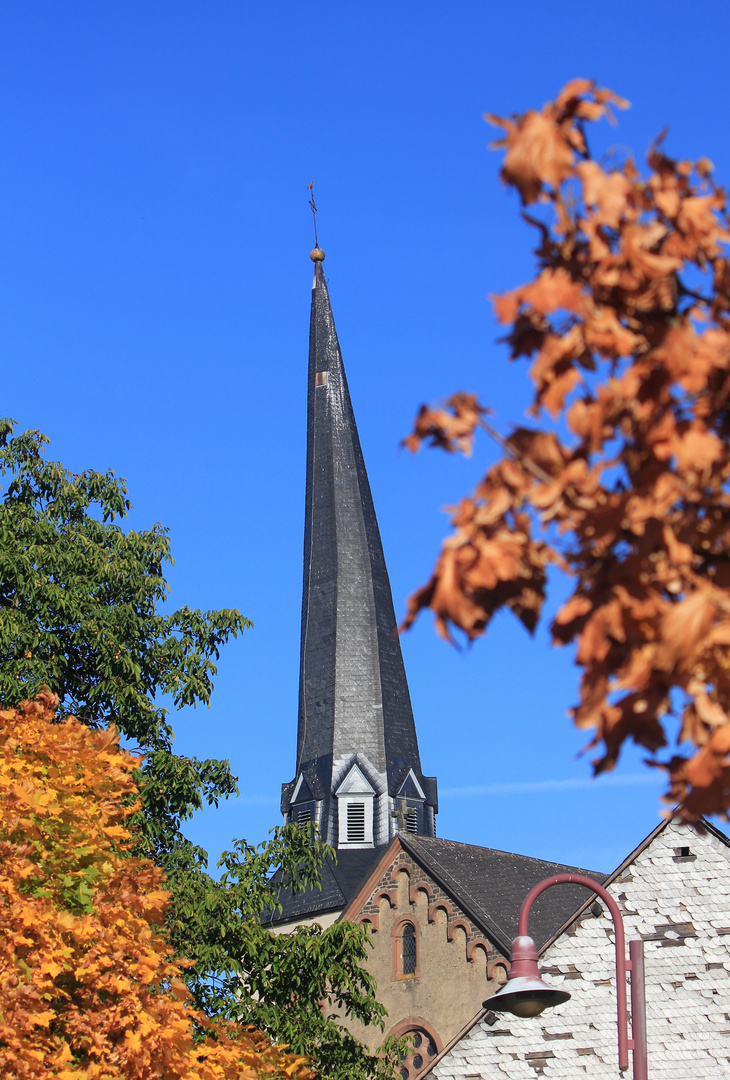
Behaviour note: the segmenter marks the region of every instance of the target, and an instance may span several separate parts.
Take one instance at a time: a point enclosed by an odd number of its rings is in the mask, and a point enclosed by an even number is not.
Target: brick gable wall
[[[389,1009],[385,1032],[406,1030],[409,1021],[433,1035],[440,1050],[460,1032],[479,1008],[483,999],[496,991],[506,978],[508,963],[456,901],[402,849],[396,849],[393,858],[379,876],[347,911],[346,917],[356,922],[367,922],[371,925],[373,948],[367,966],[377,981],[377,997]],[[418,965],[415,975],[402,976],[398,961],[399,935],[406,920],[416,927],[418,946]],[[352,1024],[353,1033],[374,1047],[382,1040],[383,1035]]]

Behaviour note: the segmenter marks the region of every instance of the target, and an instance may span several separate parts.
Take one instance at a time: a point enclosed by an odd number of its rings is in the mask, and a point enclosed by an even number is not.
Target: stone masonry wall
[[[388,1009],[386,1032],[403,1033],[409,1025],[422,1028],[434,1038],[439,1051],[458,1034],[479,1009],[483,999],[496,991],[506,980],[507,962],[457,904],[402,850],[359,908],[347,916],[358,922],[368,922],[372,928],[373,948],[366,965],[377,981],[377,997]],[[410,921],[416,929],[418,952],[416,974],[403,976],[400,971],[399,937],[404,920]],[[352,1024],[353,1033],[374,1048],[383,1040],[381,1033]]]

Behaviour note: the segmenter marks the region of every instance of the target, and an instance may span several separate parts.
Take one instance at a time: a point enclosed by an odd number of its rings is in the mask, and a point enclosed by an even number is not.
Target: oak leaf
[[[506,140],[507,150],[501,174],[505,182],[516,187],[520,194],[523,204],[527,205],[536,201],[546,183],[556,189],[569,174],[574,161],[574,152],[565,135],[554,119],[542,113],[528,112],[517,125],[510,126]]]
[[[618,227],[626,210],[632,188],[630,181],[622,172],[616,171],[607,174],[595,161],[589,160],[578,164],[575,171],[582,183],[584,201],[590,206],[595,207],[597,211],[592,220],[596,226],[607,226],[614,229]]]
[[[710,160],[674,161],[656,140],[643,172],[629,155],[609,168],[592,158],[585,128],[624,100],[582,78],[569,82],[552,103],[509,119],[489,118],[504,130],[502,179],[518,191],[523,204],[542,201],[540,218],[522,215],[537,231],[537,259],[532,279],[493,298],[512,359],[529,358],[534,399],[530,412],[541,424],[500,440],[504,454],[452,517],[454,533],[444,544],[431,581],[410,600],[405,626],[429,606],[444,637],[459,629],[471,640],[483,633],[497,610],[508,607],[532,630],[545,597],[544,568],[551,562],[572,574],[572,595],[552,621],[555,644],[575,644],[581,686],[572,714],[578,727],[593,729],[592,746],[604,745],[595,769],[613,768],[627,739],[656,754],[670,742],[666,716],[681,715],[680,740],[688,752],[652,761],[669,776],[666,797],[689,822],[703,813],[730,814],[730,278],[730,226],[725,192],[714,182]],[[453,448],[445,424],[441,441]]]

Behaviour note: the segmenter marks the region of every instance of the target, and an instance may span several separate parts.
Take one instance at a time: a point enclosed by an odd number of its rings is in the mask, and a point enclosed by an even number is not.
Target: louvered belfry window
[[[402,975],[411,975],[415,973],[416,967],[416,933],[415,928],[411,923],[407,923],[403,926],[402,939]]]
[[[302,828],[311,823],[312,819],[312,808],[310,804],[297,808],[296,816],[297,824]]]
[[[349,802],[347,805],[347,841],[350,843],[365,842],[365,804],[360,802]]]
[[[411,834],[418,834],[418,808],[414,806],[407,807],[405,817],[406,831]]]

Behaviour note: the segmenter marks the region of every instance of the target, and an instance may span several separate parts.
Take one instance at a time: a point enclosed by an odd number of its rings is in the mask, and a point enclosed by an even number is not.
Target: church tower
[[[315,264],[310,327],[305,530],[298,732],[294,780],[282,786],[281,808],[287,823],[317,823],[323,838],[337,850],[337,858],[323,861],[320,886],[294,892],[282,876],[277,906],[267,917],[273,931],[286,933],[315,922],[325,931],[339,920],[367,926],[372,946],[366,964],[388,1016],[386,1035],[410,1037],[412,1050],[398,1067],[403,1080],[421,1080],[467,1023],[483,1017],[482,1001],[505,982],[521,902],[538,880],[576,868],[435,837],[437,779],[423,775],[386,566],[322,265],[324,254],[317,246],[311,255]],[[549,890],[535,906],[530,927],[540,948],[567,923],[586,898],[581,886]],[[375,1053],[384,1036],[377,1026],[364,1027],[352,1014],[342,1022]]]
[[[287,822],[317,822],[324,839],[337,849],[366,849],[388,844],[398,833],[434,837],[437,806],[437,779],[423,776],[412,710],[380,535],[356,426],[322,263],[325,254],[317,247],[310,255],[315,264],[310,325],[305,530],[298,731],[295,778],[282,786],[281,810]]]

